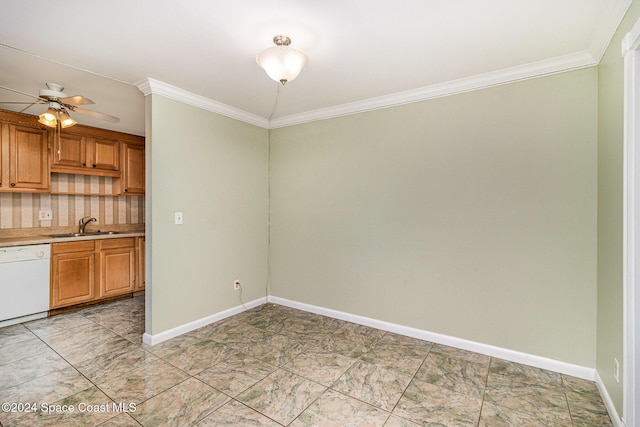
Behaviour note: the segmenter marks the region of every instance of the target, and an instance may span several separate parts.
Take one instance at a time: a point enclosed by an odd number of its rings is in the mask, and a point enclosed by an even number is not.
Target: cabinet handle
[[[92,166],[94,169],[97,165],[98,164],[93,164]]]
[[[125,188],[124,191],[127,192],[128,192],[128,188]]]
[[[85,167],[86,167],[86,163],[82,163],[82,166]]]
[[[12,187],[15,187],[17,185],[14,183],[10,183],[11,188]]]

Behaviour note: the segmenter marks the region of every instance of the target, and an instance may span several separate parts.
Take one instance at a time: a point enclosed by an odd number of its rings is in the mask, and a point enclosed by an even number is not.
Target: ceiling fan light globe
[[[52,127],[56,127],[57,125],[56,111],[52,108],[48,108],[45,112],[40,115],[39,114],[39,118],[38,122],[47,126]]]
[[[62,128],[67,128],[75,125],[77,122],[72,118],[70,116],[66,111],[62,110],[61,112],[60,110],[59,116]]]
[[[61,120],[61,127],[63,128],[67,128],[73,126],[78,123],[73,119],[71,118],[65,120]]]
[[[43,120],[50,121],[55,121],[56,119],[56,113],[54,109],[50,108],[43,113],[38,117],[42,118]]]

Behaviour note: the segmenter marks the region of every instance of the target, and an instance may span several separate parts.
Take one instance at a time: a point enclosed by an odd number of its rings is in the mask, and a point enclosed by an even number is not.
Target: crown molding
[[[269,123],[268,119],[260,116],[196,94],[160,81],[150,78],[148,78],[134,84],[146,97],[151,94],[160,95],[190,105],[244,122],[264,128],[268,128]]]
[[[235,119],[267,129],[273,129],[354,114],[413,103],[462,93],[573,70],[594,66],[598,63],[588,51],[576,53],[505,69],[407,91],[305,112],[268,120],[268,119],[193,93],[151,78],[144,79],[134,85],[145,95],[156,94]]]
[[[407,104],[481,89],[563,72],[597,65],[597,61],[586,51],[558,57],[461,79],[397,93],[310,111],[272,119],[269,128],[273,129],[342,116]]]

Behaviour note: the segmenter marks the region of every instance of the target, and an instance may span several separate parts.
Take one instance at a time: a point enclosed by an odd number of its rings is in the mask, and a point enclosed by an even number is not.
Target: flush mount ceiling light
[[[289,37],[281,35],[276,35],[273,40],[276,46],[264,50],[256,56],[256,61],[266,72],[268,76],[274,80],[283,84],[290,82],[296,79],[308,61],[307,56],[300,50],[289,46],[292,40]]]

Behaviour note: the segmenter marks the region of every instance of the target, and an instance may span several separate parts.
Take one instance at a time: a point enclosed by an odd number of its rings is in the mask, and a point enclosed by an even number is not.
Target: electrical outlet
[[[48,221],[52,220],[52,210],[40,210],[39,213],[39,220],[42,221]]]
[[[241,287],[240,281],[239,280],[235,280],[233,285],[233,289],[235,290],[239,290]]]
[[[619,378],[620,370],[618,359],[614,358],[614,373],[613,371],[614,378],[618,384],[620,381],[620,376]]]

